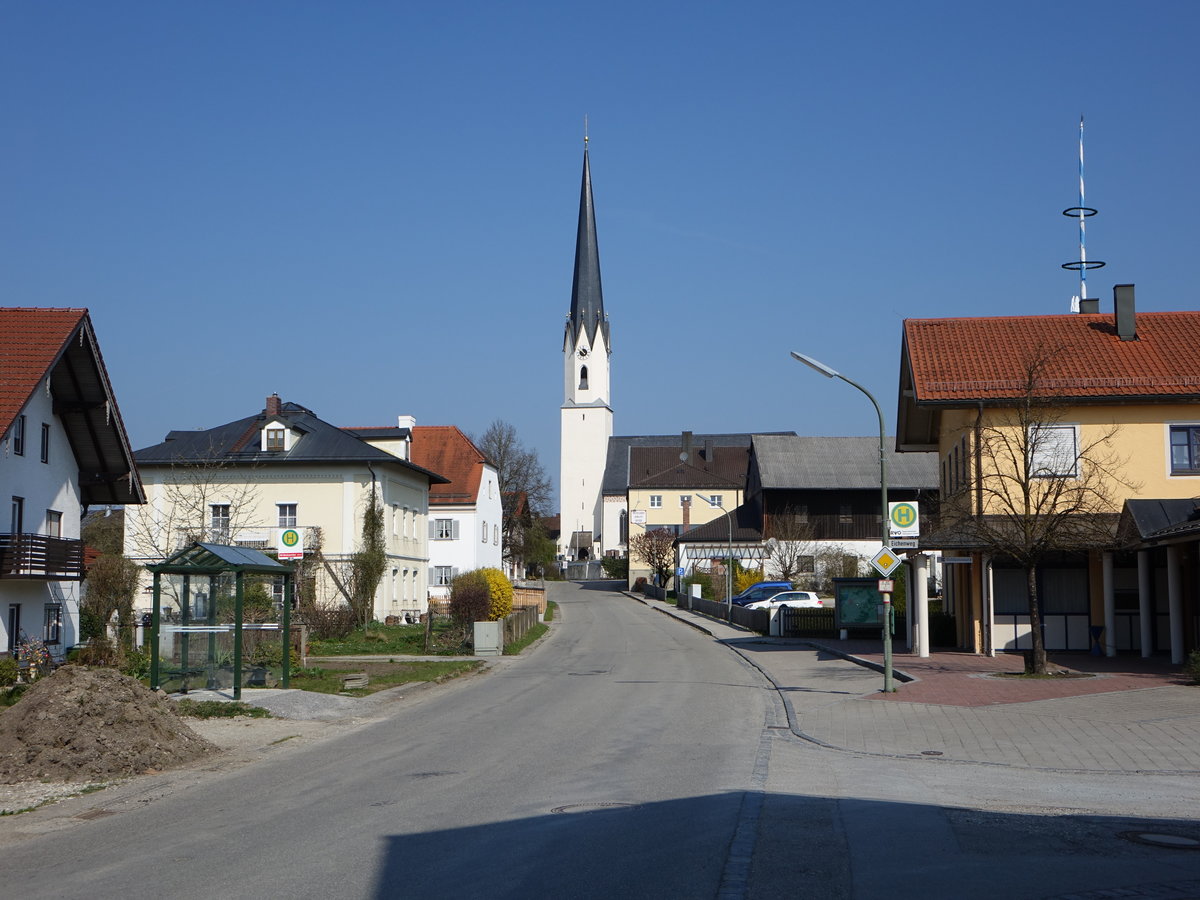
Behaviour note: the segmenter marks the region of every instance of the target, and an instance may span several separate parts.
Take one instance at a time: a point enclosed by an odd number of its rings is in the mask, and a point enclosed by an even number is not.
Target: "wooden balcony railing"
[[[36,579],[81,580],[84,574],[83,563],[83,541],[76,539],[67,539],[35,534],[16,534],[0,534],[0,579]]]

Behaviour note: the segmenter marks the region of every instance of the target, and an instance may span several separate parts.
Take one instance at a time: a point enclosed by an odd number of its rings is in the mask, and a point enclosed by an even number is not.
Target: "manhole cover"
[[[552,813],[583,813],[608,809],[632,808],[635,804],[620,802],[593,802],[587,803],[572,804],[558,807],[551,810]]]
[[[1193,850],[1200,849],[1200,839],[1178,834],[1151,832],[1141,832],[1131,831],[1121,833],[1120,836],[1136,843],[1173,849],[1184,849]]]
[[[935,757],[943,755],[943,751],[929,750],[921,751],[921,755]]]

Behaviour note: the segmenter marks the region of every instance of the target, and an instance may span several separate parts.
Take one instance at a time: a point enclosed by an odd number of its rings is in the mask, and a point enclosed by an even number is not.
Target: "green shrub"
[[[31,685],[24,683],[19,684],[15,684],[0,690],[0,708],[9,707],[15,704],[28,689]]]
[[[601,566],[607,577],[611,579],[628,579],[629,561],[627,557],[612,557],[606,556],[601,559]]]
[[[1191,679],[1193,684],[1200,684],[1200,651],[1192,651],[1189,655],[1184,665],[1183,670]]]
[[[711,577],[705,573],[695,573],[683,579],[686,586],[684,593],[688,596],[692,595],[691,584],[699,584],[701,587],[701,598],[711,600],[715,598],[714,590]],[[724,583],[722,580],[721,591],[723,595],[724,590]]]
[[[4,658],[0,658],[0,686],[8,686],[16,683],[18,677],[19,669],[17,661],[9,657]]]
[[[250,705],[240,701],[229,702],[216,700],[207,700],[197,701],[185,698],[178,701],[176,705],[176,709],[179,715],[196,718],[230,717],[245,716],[260,718],[270,717],[269,711],[263,708]]]
[[[481,570],[471,570],[455,577],[451,585],[450,606],[450,617],[456,624],[466,625],[476,621],[485,621],[490,618],[491,600],[489,585]]]
[[[151,662],[150,655],[137,650],[126,650],[122,655],[118,670],[123,674],[139,680],[150,676]]]
[[[278,667],[282,665],[283,655],[282,647],[278,638],[261,641],[254,646],[249,655],[249,661],[251,665],[265,667]],[[298,651],[294,647],[290,649],[289,666],[293,669],[299,669],[301,660]]]

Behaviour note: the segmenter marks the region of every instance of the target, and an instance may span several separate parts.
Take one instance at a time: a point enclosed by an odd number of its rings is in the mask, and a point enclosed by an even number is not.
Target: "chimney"
[[[281,415],[281,400],[276,392],[266,398],[265,413],[268,417],[275,417]]]
[[[1081,299],[1079,302],[1079,314],[1096,314],[1100,312],[1099,307],[1099,298],[1091,298],[1089,299]]]
[[[413,429],[416,425],[416,420],[415,416],[407,415],[400,415],[397,417],[398,421],[398,427],[402,429]]]
[[[682,531],[685,532],[690,529],[690,517],[691,501],[687,500],[682,503]]]
[[[681,462],[689,462],[692,450],[692,431],[682,431],[682,447]]]
[[[1123,285],[1114,285],[1115,326],[1119,338],[1123,341],[1137,340],[1135,314],[1134,287],[1133,283]]]
[[[709,439],[705,441],[704,451],[705,463],[705,469],[708,470],[712,468],[714,460],[714,444],[713,440]]]

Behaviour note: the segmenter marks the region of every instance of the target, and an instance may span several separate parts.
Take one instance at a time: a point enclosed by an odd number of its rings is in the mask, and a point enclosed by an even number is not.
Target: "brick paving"
[[[1110,658],[1082,653],[1050,654],[1051,667],[1092,677],[994,678],[995,673],[1023,671],[1023,658],[1019,653],[988,657],[960,652],[937,652],[923,659],[898,648],[893,655],[893,670],[913,677],[912,683],[896,682],[896,693],[883,694],[883,676],[871,666],[883,665],[879,641],[809,641],[761,637],[736,626],[656,602],[642,602],[705,632],[740,653],[776,684],[795,734],[830,748],[858,753],[1067,771],[1200,775],[1200,690],[1164,659],[1125,655]]]

